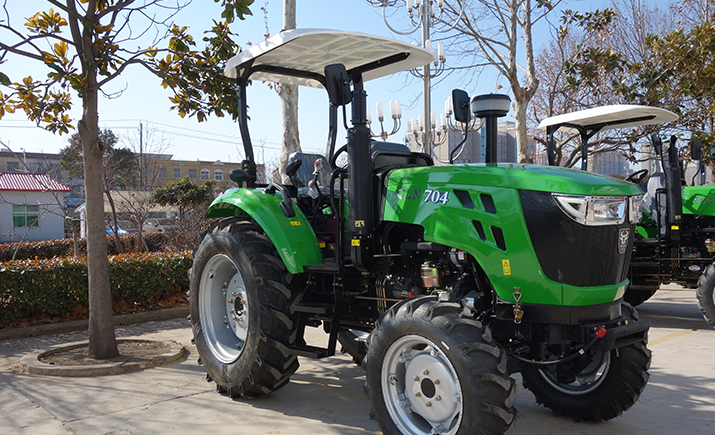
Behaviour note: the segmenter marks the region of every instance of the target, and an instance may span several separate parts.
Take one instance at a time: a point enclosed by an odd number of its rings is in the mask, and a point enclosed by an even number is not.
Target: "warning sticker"
[[[502,262],[503,274],[506,275],[511,275],[510,261],[507,259],[503,259]]]

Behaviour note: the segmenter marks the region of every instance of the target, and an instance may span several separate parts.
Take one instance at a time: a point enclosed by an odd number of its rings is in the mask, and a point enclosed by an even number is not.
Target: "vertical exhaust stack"
[[[349,160],[348,172],[349,184],[349,222],[351,241],[351,259],[354,266],[364,272],[370,268],[373,252],[374,213],[373,207],[373,182],[370,151],[371,141],[370,131],[367,125],[367,95],[364,89],[361,72],[353,70],[351,76],[354,87],[352,98],[352,121],[353,127],[348,130],[348,143],[347,148]]]
[[[668,227],[671,241],[676,242],[680,242],[680,228],[682,217],[682,176],[679,161],[678,149],[676,145],[677,139],[676,135],[671,136],[669,145],[667,163],[664,167],[667,180],[667,211]]]

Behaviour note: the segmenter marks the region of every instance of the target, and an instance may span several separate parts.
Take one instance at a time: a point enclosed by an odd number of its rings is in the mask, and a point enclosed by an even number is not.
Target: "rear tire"
[[[715,305],[714,301],[715,297],[715,264],[711,264],[699,278],[696,293],[700,310],[708,324],[715,327]]]
[[[564,415],[576,419],[596,422],[611,419],[618,416],[631,407],[638,399],[645,387],[649,378],[648,370],[651,362],[651,351],[642,343],[636,343],[609,351],[593,350],[581,358],[590,358],[582,362],[581,371],[575,374],[574,378],[569,380],[561,379],[555,368],[545,368],[532,365],[525,365],[522,370],[524,386],[534,394],[537,402],[552,410],[557,415]],[[636,320],[633,313],[631,319]],[[624,308],[631,308],[624,304]]]
[[[444,435],[467,434],[502,434],[511,427],[515,419],[515,410],[512,406],[516,384],[507,376],[505,353],[493,343],[489,328],[474,320],[460,317],[462,309],[458,303],[439,303],[435,297],[429,296],[406,301],[393,307],[378,320],[375,328],[368,339],[368,351],[363,363],[367,377],[367,391],[371,397],[374,414],[384,434],[425,435],[435,433]]]
[[[208,374],[207,379],[216,382],[218,391],[233,397],[260,397],[285,385],[298,367],[297,357],[286,352],[286,348],[295,343],[297,318],[290,311],[292,296],[287,286],[287,273],[271,242],[258,226],[251,222],[231,218],[222,221],[206,234],[195,253],[190,286],[190,303],[192,328],[199,357]]]

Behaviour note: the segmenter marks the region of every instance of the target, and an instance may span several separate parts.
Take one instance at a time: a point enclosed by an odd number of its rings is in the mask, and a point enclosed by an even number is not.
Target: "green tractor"
[[[225,73],[238,81],[239,128],[247,157],[243,168],[229,175],[240,187],[226,191],[211,204],[205,216],[216,219],[195,252],[190,291],[191,323],[200,360],[219,392],[234,397],[258,398],[286,385],[299,364],[298,357],[322,358],[334,355],[338,344],[365,368],[367,388],[378,423],[385,434],[494,434],[506,432],[514,423],[515,382],[509,375],[519,372],[539,403],[574,419],[598,421],[615,418],[634,404],[647,384],[651,353],[646,347],[649,322],[639,320],[635,309],[623,301],[636,224],[640,217],[641,192],[637,185],[579,171],[545,166],[496,163],[496,117],[505,115],[504,96],[469,98],[464,91],[453,91],[455,118],[467,126],[473,113],[487,120],[487,164],[434,166],[431,156],[411,151],[403,144],[372,141],[366,114],[365,81],[432,62],[432,54],[418,47],[385,38],[340,31],[286,30],[232,58]],[[325,156],[296,155],[285,171],[293,183],[259,185],[248,127],[246,91],[250,79],[320,87],[328,91],[329,132]],[[327,347],[315,347],[304,341],[306,327],[323,327],[328,335]],[[347,144],[336,149],[337,130],[341,120],[347,132]],[[338,166],[342,152],[348,155],[346,168]],[[351,104],[350,126],[346,111]]]
[[[636,226],[633,256],[628,277],[631,281],[623,299],[635,307],[650,298],[662,284],[675,283],[688,288],[695,288],[700,310],[708,324],[715,326],[715,306],[713,299],[715,284],[715,186],[696,186],[694,176],[689,187],[684,176],[684,150],[677,147],[677,136],[672,136],[664,141],[669,147],[664,151],[663,139],[657,133],[649,136],[656,158],[656,171],[649,176],[646,168],[635,172],[625,179],[639,185],[644,193],[643,218]],[[582,170],[586,169],[588,139],[598,132],[611,129],[677,121],[677,115],[664,109],[643,106],[623,105],[612,105],[560,115],[544,120],[539,127],[547,129],[547,148],[553,165],[553,134],[557,131],[580,133],[582,144]],[[697,174],[703,172],[701,143],[696,140],[689,143],[690,157],[698,166]]]

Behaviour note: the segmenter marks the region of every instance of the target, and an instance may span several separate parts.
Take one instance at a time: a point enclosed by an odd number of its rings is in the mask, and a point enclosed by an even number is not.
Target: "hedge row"
[[[64,316],[72,310],[88,305],[88,292],[87,261],[86,257],[74,258],[70,257],[58,258],[50,259],[13,261],[0,263],[0,325],[7,321],[12,321],[42,313],[51,315]],[[139,304],[150,302],[163,295],[170,295],[179,289],[188,290],[188,273],[192,264],[191,252],[186,251],[174,253],[135,253],[109,256],[109,269],[113,302],[115,307],[118,303]]]
[[[0,243],[0,262],[11,261],[15,250],[18,249],[15,260],[38,259],[49,259],[55,257],[70,257],[74,255],[74,248],[73,241],[70,237],[69,239],[59,239],[43,241],[32,241],[8,243]],[[163,250],[167,240],[170,234],[161,232],[154,232],[150,233],[143,233],[142,236],[149,252],[158,252]],[[137,240],[137,233],[130,234],[121,234],[120,239],[125,250],[132,250]],[[108,255],[115,255],[119,254],[114,236],[107,236],[108,250]],[[86,256],[86,238],[78,238],[78,244],[79,254]]]

